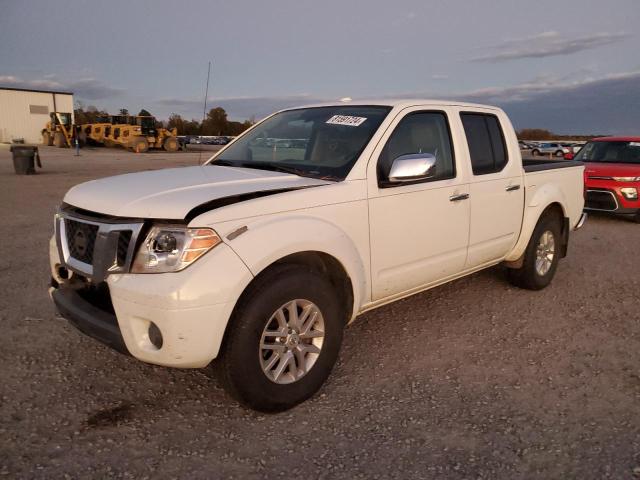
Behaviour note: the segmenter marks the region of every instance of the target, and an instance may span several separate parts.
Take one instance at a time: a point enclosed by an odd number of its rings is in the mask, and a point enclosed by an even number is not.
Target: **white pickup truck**
[[[128,174],[87,182],[69,190],[55,218],[55,234],[50,244],[52,296],[59,312],[81,331],[125,353],[149,363],[182,368],[215,367],[228,391],[244,404],[261,411],[282,411],[310,397],[320,388],[336,362],[345,326],[363,312],[503,262],[512,283],[535,291],[549,285],[566,250],[570,232],[583,224],[583,165],[577,162],[541,160],[523,164],[516,136],[507,115],[498,108],[457,102],[388,100],[317,105],[278,112],[248,130],[203,165]]]

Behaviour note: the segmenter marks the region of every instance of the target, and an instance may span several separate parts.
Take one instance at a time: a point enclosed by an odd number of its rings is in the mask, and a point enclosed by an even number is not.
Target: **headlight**
[[[210,228],[190,228],[178,226],[167,226],[155,225],[151,229],[137,253],[131,269],[132,273],[154,273],[175,272],[184,269],[221,242],[220,237]]]
[[[629,182],[640,181],[640,177],[613,177],[611,178],[615,181],[622,182]]]
[[[638,193],[636,188],[630,187],[620,188],[621,193],[625,196],[626,199],[632,200],[636,200],[638,197]]]

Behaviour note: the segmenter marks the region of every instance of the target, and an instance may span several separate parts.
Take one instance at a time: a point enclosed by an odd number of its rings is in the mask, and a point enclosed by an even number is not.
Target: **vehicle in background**
[[[344,327],[364,312],[501,263],[507,267],[509,281],[522,288],[538,290],[548,286],[567,251],[570,233],[584,224],[583,164],[545,159],[523,161],[512,124],[500,108],[458,102],[385,100],[378,102],[327,104],[278,112],[248,130],[202,166],[140,172],[95,180],[75,187],[68,191],[55,217],[55,235],[50,244],[51,295],[60,313],[82,332],[148,363],[184,368],[200,368],[213,364],[230,394],[248,406],[261,411],[281,411],[304,401],[318,390],[329,375],[339,353]],[[400,363],[405,355],[396,351]]]
[[[533,148],[531,153],[533,156],[542,155],[553,155],[561,158],[564,154],[570,153],[570,149],[566,147],[559,143],[541,143]]]
[[[529,150],[533,148],[535,147],[531,144],[527,142],[520,140],[519,139],[518,143],[521,150]]]
[[[582,147],[577,155],[568,154],[564,157],[569,160],[574,159],[585,163],[586,210],[592,210],[628,216],[640,224],[640,202],[638,197],[640,189],[640,137],[600,137],[592,140]]]
[[[50,112],[50,119],[42,130],[42,144],[48,146],[55,146],[60,148],[71,147],[74,130],[74,126],[72,122],[72,114],[67,112]]]

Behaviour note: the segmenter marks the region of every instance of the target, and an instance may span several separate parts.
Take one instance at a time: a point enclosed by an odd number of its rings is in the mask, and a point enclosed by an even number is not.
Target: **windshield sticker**
[[[359,126],[367,120],[367,117],[362,117],[339,115],[335,115],[325,122],[328,124],[344,125],[356,127]]]
[[[630,141],[629,146],[633,146],[640,147],[640,142],[631,142]]]

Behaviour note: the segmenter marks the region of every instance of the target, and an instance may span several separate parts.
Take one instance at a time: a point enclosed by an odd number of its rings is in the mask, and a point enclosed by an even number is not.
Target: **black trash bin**
[[[23,175],[36,174],[35,166],[36,162],[41,169],[41,164],[38,151],[38,147],[34,146],[16,145],[12,145],[10,148],[13,158],[14,170],[16,174]]]

